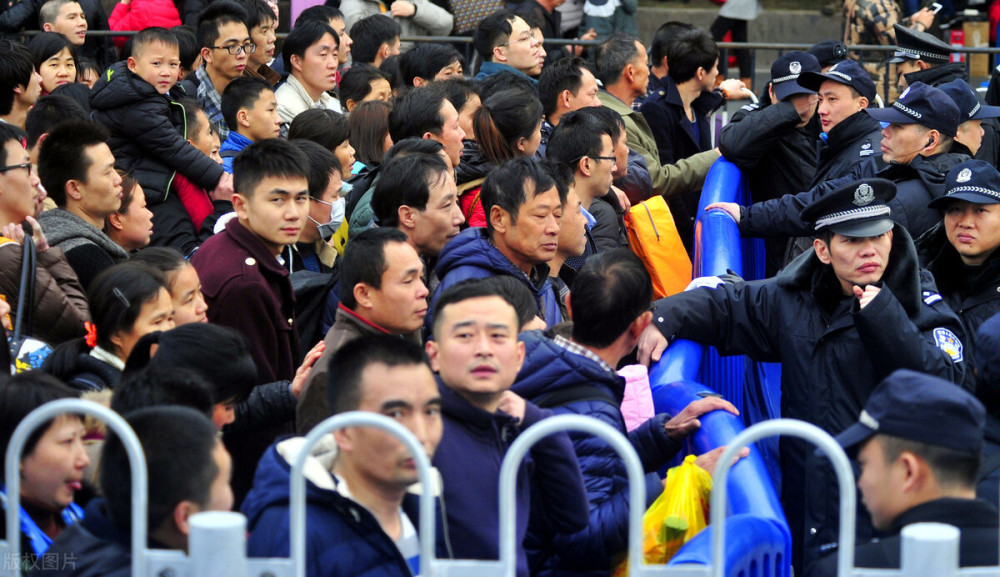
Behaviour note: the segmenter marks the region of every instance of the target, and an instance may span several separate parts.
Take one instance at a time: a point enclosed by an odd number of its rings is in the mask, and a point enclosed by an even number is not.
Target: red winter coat
[[[109,27],[111,31],[140,31],[146,28],[157,26],[168,28],[182,24],[176,7],[172,0],[133,0],[129,5],[117,3],[108,19]],[[127,41],[127,37],[114,37],[114,44],[121,49]]]

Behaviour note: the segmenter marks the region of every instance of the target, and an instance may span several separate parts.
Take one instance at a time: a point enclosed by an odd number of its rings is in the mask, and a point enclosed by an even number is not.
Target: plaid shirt
[[[556,336],[553,340],[554,343],[573,353],[583,356],[597,363],[607,372],[616,374],[616,370],[597,355],[584,347],[561,336]]]
[[[215,88],[203,65],[194,72],[198,81],[197,94],[197,99],[204,110],[210,122],[214,123],[218,128],[220,141],[224,143],[229,134],[229,130],[223,118],[221,107],[221,96]]]

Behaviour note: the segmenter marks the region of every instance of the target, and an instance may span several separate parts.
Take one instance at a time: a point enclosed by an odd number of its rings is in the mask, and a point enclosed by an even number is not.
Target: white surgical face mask
[[[320,237],[324,240],[330,239],[340,227],[344,219],[346,207],[346,199],[341,197],[332,203],[316,199],[312,199],[313,202],[317,202],[331,206],[330,222],[324,223],[320,223],[310,216],[307,218],[316,224]]]

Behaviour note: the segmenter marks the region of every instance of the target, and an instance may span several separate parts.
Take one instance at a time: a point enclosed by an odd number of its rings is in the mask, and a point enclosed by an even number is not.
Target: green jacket
[[[673,164],[661,164],[655,139],[649,126],[640,112],[633,109],[608,92],[601,90],[598,95],[602,105],[618,112],[624,120],[628,146],[643,156],[648,166],[653,190],[667,198],[677,196],[686,192],[700,190],[703,185],[708,170],[720,154],[715,148],[678,161]]]

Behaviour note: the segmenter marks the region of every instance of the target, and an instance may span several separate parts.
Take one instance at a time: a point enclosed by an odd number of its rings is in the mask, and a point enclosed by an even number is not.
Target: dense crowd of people
[[[0,447],[6,450],[16,425],[35,408],[55,399],[83,398],[106,404],[126,418],[142,444],[149,470],[149,546],[186,551],[192,514],[237,509],[248,518],[248,553],[263,558],[289,555],[290,470],[308,432],[332,415],[360,409],[393,418],[415,434],[440,477],[430,490],[438,508],[436,555],[456,559],[497,559],[499,466],[516,435],[553,414],[591,415],[627,435],[647,472],[644,503],[630,503],[625,467],[607,444],[586,435],[559,433],[535,445],[518,473],[516,506],[517,575],[610,574],[625,555],[629,506],[646,506],[662,492],[661,471],[710,411],[739,412],[724,398],[700,398],[675,415],[656,414],[618,370],[657,360],[671,341],[682,337],[781,366],[781,412],[833,433],[860,462],[858,532],[858,564],[898,567],[901,526],[930,519],[961,527],[963,565],[996,564],[1000,459],[1000,236],[999,107],[980,101],[962,67],[948,65],[951,47],[920,29],[895,29],[899,98],[880,106],[871,75],[834,40],[778,57],[758,103],[744,105],[713,140],[712,113],[750,93],[744,81],[719,77],[719,50],[709,32],[678,21],[662,25],[648,47],[634,35],[634,2],[586,2],[580,37],[602,41],[589,49],[543,47],[541,40],[563,32],[556,1],[536,0],[483,15],[471,29],[477,70],[449,43],[401,41],[450,34],[466,19],[427,0],[355,0],[305,9],[276,51],[277,7],[262,0],[187,1],[121,0],[105,25],[139,33],[107,41],[90,36],[93,0],[24,0],[0,14],[0,30],[15,31],[36,15],[44,29],[27,43],[0,39],[0,302],[13,375],[0,383]],[[91,419],[62,414],[31,434],[20,460],[21,570],[86,576],[130,575],[131,476],[121,439]],[[308,575],[412,575],[420,568],[415,462],[400,443],[382,432],[352,427],[330,434],[306,456]],[[766,238],[767,278],[748,282],[734,274],[697,279],[684,291],[654,300],[653,278],[671,272],[640,247],[635,214],[650,215],[683,261],[693,254],[700,194],[708,169],[722,157],[745,174],[753,204],[710,204],[736,220],[742,236]],[[797,574],[834,574],[838,501],[831,466],[801,442],[781,440],[782,491]],[[697,458],[711,472],[722,448]]]

